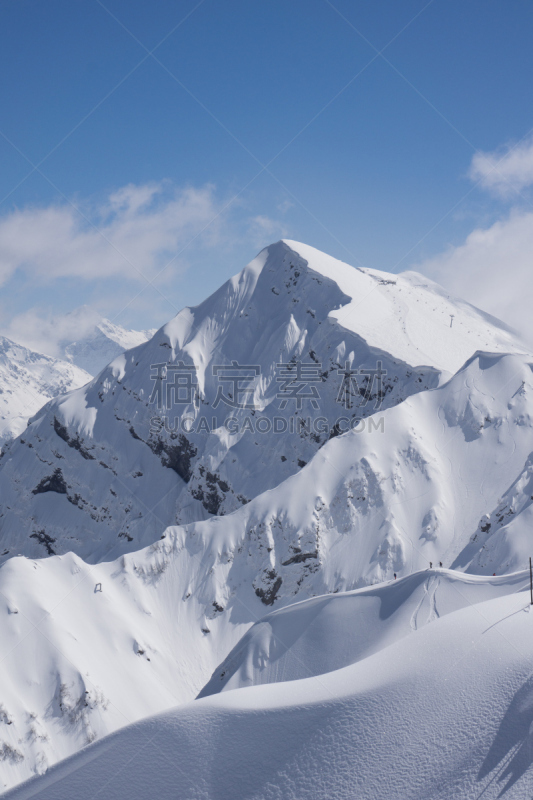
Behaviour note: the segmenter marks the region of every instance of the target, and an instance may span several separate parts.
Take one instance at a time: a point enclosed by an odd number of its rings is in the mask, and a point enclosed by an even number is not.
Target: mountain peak
[[[84,306],[71,312],[73,321],[79,319],[80,324],[79,337],[75,335],[68,339],[63,339],[60,343],[63,358],[94,376],[100,372],[104,367],[122,353],[147,341],[156,330],[139,331],[126,329],[119,325],[101,316],[91,308]]]
[[[340,308],[332,308],[329,317],[330,321],[364,338],[370,347],[390,353],[412,366],[429,365],[453,375],[475,351],[513,352],[530,353],[530,349],[513,329],[487,313],[456,297],[434,281],[413,271],[395,274],[367,268],[356,268],[313,247],[293,240],[285,239],[265,248],[253,263],[263,255],[266,268],[276,262],[280,265],[288,257],[297,257],[308,270],[336,284],[346,299]]]

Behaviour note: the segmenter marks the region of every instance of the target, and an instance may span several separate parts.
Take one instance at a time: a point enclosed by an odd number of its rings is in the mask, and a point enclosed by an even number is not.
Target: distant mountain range
[[[86,371],[68,362],[33,351],[4,337],[0,337],[0,445],[17,436],[26,428],[28,420],[48,401],[52,398],[65,393],[86,383],[92,378]]]
[[[60,342],[61,357],[51,357],[0,335],[0,445],[17,436],[26,428],[28,420],[49,400],[84,385],[114,358],[125,350],[144,342],[152,335],[151,331],[129,331],[108,321],[91,312],[92,323],[87,326],[87,308],[84,312],[84,336],[78,340]],[[80,315],[78,311],[71,313],[73,317]]]
[[[74,318],[69,328],[75,327],[76,317],[83,318],[82,333],[79,339],[62,340],[59,344],[61,352],[61,358],[95,376],[115,358],[123,352],[142,344],[152,337],[156,329],[140,331],[126,329],[100,316],[87,307],[83,307],[66,316]]]

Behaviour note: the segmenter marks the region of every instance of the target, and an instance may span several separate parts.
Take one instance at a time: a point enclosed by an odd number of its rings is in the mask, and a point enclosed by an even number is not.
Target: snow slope
[[[247,267],[196,308],[183,310],[149,341],[118,357],[86,387],[46,405],[0,465],[0,534],[5,556],[18,551],[31,557],[72,550],[91,562],[137,549],[156,539],[168,525],[227,515],[301,470],[338,431],[339,414],[348,423],[401,404],[409,397],[441,384],[481,347],[500,352],[524,352],[524,346],[504,326],[461,301],[451,298],[438,286],[412,273],[401,276],[355,269],[313,249],[293,242],[280,242],[262,251]],[[318,372],[318,409],[282,403],[276,364],[303,360]],[[151,403],[155,365],[192,367],[199,384],[193,396],[165,411]],[[246,379],[253,390],[254,409],[234,409],[217,402],[218,378],[212,371],[233,363],[256,365],[261,374]],[[375,369],[378,363],[386,372],[381,388],[367,377],[351,390],[349,410],[338,401],[345,365]],[[236,433],[225,427],[229,414],[238,423]],[[259,417],[270,427],[267,433],[256,430]],[[272,430],[278,421],[288,428],[281,436]],[[309,417],[314,425],[300,426]],[[224,384],[226,398],[232,394]],[[323,427],[313,427],[319,418]]]
[[[35,774],[94,740],[130,722],[192,699],[224,656],[261,612],[261,603],[255,597],[255,611],[243,613],[241,603],[236,604],[235,614],[217,612],[213,605],[216,596],[209,587],[188,597],[189,583],[202,566],[193,559],[187,566],[157,543],[147,551],[91,567],[72,554],[33,561],[15,557],[0,567],[0,639],[3,643],[0,664],[0,790]]]
[[[198,696],[205,697],[224,691],[256,685],[297,680],[338,670],[374,655],[433,622],[460,609],[527,590],[529,577],[523,572],[487,579],[438,568],[416,572],[402,579],[364,589],[320,596],[289,605],[272,612],[253,625],[218,668]]]
[[[462,577],[446,571],[434,571],[345,596],[314,599],[270,615],[247,635],[234,677],[243,680],[244,661],[252,662],[248,674],[256,685],[215,694],[127,727],[84,750],[5,796],[17,800],[88,799],[100,795],[118,800],[189,798],[193,800],[270,800],[274,798],[301,800],[390,800],[494,799],[502,796],[516,800],[529,796],[533,789],[531,734],[533,727],[532,628],[526,573],[494,579]],[[354,630],[361,630],[364,643],[359,645]]]
[[[164,537],[142,551],[90,566],[73,554],[37,560],[11,558],[0,569],[0,636],[5,654],[0,664],[0,702],[7,725],[0,725],[0,748],[6,753],[0,771],[6,787],[40,771],[92,741],[132,721],[192,699],[213,675],[203,694],[256,683],[289,680],[342,668],[373,654],[461,607],[517,591],[525,585],[524,574],[487,579],[440,570],[418,572],[403,579],[342,594],[338,587],[371,583],[374,564],[363,580],[355,567],[361,536],[335,548],[337,530],[322,529],[317,550],[313,552],[302,531],[275,520],[255,531],[242,521],[242,514],[275,493],[271,491],[234,515],[167,530]],[[331,593],[284,609],[294,598],[308,598],[326,592]],[[258,622],[271,605],[280,610]],[[305,476],[304,470],[285,483],[294,483]],[[238,646],[239,638],[256,623]],[[338,446],[345,436],[330,442]]]
[[[62,361],[31,350],[0,335],[0,444],[18,436],[26,428],[28,420],[47,402],[52,398],[84,385],[92,377],[81,368]]]

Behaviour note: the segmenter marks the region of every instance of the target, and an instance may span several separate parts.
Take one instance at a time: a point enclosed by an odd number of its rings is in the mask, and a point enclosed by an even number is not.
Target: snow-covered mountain
[[[165,739],[182,760],[173,797],[310,797],[354,797],[352,776],[332,757],[343,741],[329,732],[328,722],[345,730],[344,704],[368,730],[361,750],[345,750],[369,786],[387,724],[379,706],[380,693],[390,698],[389,713],[396,720],[401,702],[409,707],[408,725],[422,732],[408,741],[410,764],[430,727],[439,721],[433,698],[453,709],[473,692],[460,721],[466,741],[479,723],[479,744],[455,749],[448,768],[441,760],[434,780],[423,770],[411,796],[411,769],[387,762],[382,790],[390,797],[472,797],[495,790],[498,781],[476,783],[483,753],[523,677],[523,662],[507,650],[492,663],[486,691],[510,677],[484,724],[479,718],[481,660],[460,670],[456,684],[444,680],[467,657],[483,618],[497,622],[509,642],[525,637],[524,624],[502,620],[523,606],[523,575],[484,579],[426,567],[439,565],[490,576],[523,569],[528,559],[533,451],[533,357],[509,329],[418,275],[356,270],[302,244],[283,242],[272,245],[198,308],[185,309],[149,341],[118,357],[86,386],[48,403],[0,461],[0,641],[6,644],[0,667],[0,765],[5,786],[39,772],[88,743],[128,723],[193,699],[204,688],[205,698],[166,717],[139,723],[87,753],[98,767],[95,780],[103,780],[146,732]],[[103,785],[87,779],[82,755],[63,773],[63,766],[20,796],[61,797],[61,791],[83,798],[78,779],[99,792]],[[339,777],[310,771],[301,791],[290,787],[290,769],[302,775],[316,755],[308,736],[311,730],[330,743],[322,755]],[[256,741],[266,754],[266,773],[257,761],[236,796],[233,767],[241,749]],[[165,770],[157,758],[158,778],[140,758],[145,773],[124,790],[166,797]],[[205,736],[210,761],[198,774],[187,744]],[[418,661],[428,700],[417,701],[408,666]],[[306,364],[302,400],[290,393],[301,362]],[[235,392],[253,399],[253,408],[235,408]],[[325,696],[305,682],[309,675],[322,680]],[[442,736],[452,735],[452,713],[445,718]],[[270,789],[261,783],[268,770],[276,778]],[[247,369],[240,385],[232,379],[243,364]],[[227,748],[217,734],[220,725],[228,732]],[[283,680],[292,686],[252,686]],[[271,607],[277,611],[254,627]],[[391,736],[406,737],[393,725]]]
[[[62,358],[84,370],[94,377],[108,364],[123,352],[144,343],[152,337],[156,329],[139,331],[126,329],[102,317],[88,307],[83,307],[68,314],[63,320],[63,324],[71,332],[77,329],[81,331],[81,335],[76,337],[67,337],[58,343]]]
[[[76,366],[63,361],[28,349],[0,335],[0,450],[4,442],[16,437],[26,428],[28,420],[47,402],[52,398],[84,385],[92,378],[88,373]]]
[[[447,800],[452,797],[467,800],[530,797],[533,787],[531,768],[533,616],[529,602],[529,575],[523,572],[499,578],[477,578],[434,569],[371,589],[310,600],[273,613],[253,627],[218,671],[202,699],[131,725],[93,745],[6,795],[13,800],[91,800],[96,794],[121,800],[188,798],[200,800],[270,800],[277,798],[360,800]]]
[[[32,557],[72,550],[91,562],[137,549],[157,539],[168,525],[228,514],[301,470],[330,440],[352,424],[403,403],[407,397],[432,389],[446,380],[477,350],[525,352],[523,344],[504,326],[466,303],[448,296],[442,288],[411,272],[398,276],[350,267],[304,245],[281,241],[261,252],[249,265],[197,308],[183,310],[149,341],[120,356],[85,387],[47,404],[0,464],[0,534],[4,556],[20,552]],[[297,384],[304,388],[298,397],[290,389]],[[306,365],[298,383],[298,363]]]

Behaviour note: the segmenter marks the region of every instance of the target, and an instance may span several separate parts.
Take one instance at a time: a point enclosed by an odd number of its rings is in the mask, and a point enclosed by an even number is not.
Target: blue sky
[[[229,0],[180,1],[98,0],[4,0],[0,4],[0,58],[4,79],[0,85],[0,329],[19,338],[45,318],[58,317],[86,302],[122,325],[139,328],[160,325],[185,304],[195,304],[251,259],[259,248],[283,236],[302,240],[348,262],[385,270],[420,269],[488,310],[516,321],[513,291],[509,287],[504,301],[497,281],[515,267],[517,282],[529,277],[533,223],[531,218],[533,6],[525,0],[401,0]],[[510,235],[515,248],[512,267],[506,261]]]

